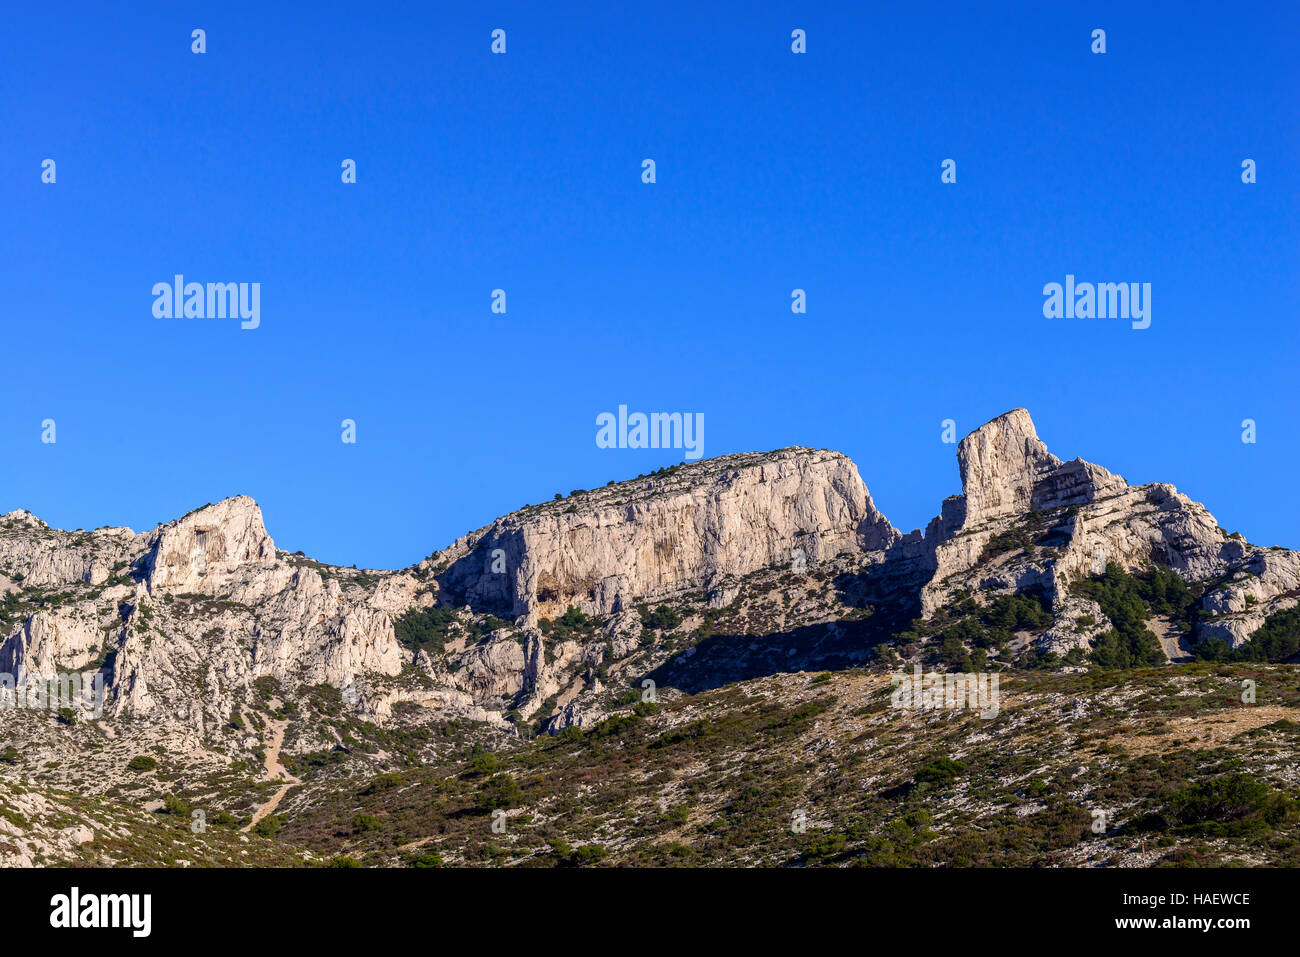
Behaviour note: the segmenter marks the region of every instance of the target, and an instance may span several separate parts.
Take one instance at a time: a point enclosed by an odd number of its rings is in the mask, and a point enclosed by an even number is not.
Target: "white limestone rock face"
[[[1075,648],[1086,651],[1092,647],[1093,642],[1111,628],[1110,623],[1097,603],[1091,599],[1065,595],[1059,599],[1054,609],[1055,619],[1052,626],[1044,633],[1041,643],[1043,649],[1063,656]]]
[[[359,710],[365,719],[382,724],[392,720],[395,707],[404,704],[415,705],[438,717],[478,722],[502,730],[509,728],[509,723],[500,710],[486,706],[472,695],[454,688],[439,687],[434,689],[388,689],[362,699]]]
[[[1035,490],[1061,463],[1038,438],[1027,409],[1015,409],[984,425],[964,438],[957,449],[965,503],[965,528],[972,528],[994,519],[1024,513],[1032,509]]]
[[[12,675],[16,683],[21,683],[28,677],[52,677],[60,673],[79,670],[95,661],[99,656],[104,637],[93,615],[76,607],[37,612],[26,619],[19,630],[0,644],[0,674]]]
[[[422,583],[412,575],[407,573],[397,573],[383,578],[368,600],[372,607],[382,611],[395,618],[413,607],[426,607],[434,602],[434,596],[426,591],[422,591]]]
[[[487,640],[472,647],[461,660],[461,669],[456,678],[477,698],[484,698],[513,696],[523,688],[526,669],[524,644],[503,632],[496,632]]]
[[[605,712],[598,710],[593,710],[585,703],[575,700],[567,703],[547,724],[546,729],[548,733],[555,734],[569,727],[588,728],[595,726],[606,716]]]
[[[253,500],[246,496],[237,496],[199,509],[157,530],[153,535],[152,552],[148,559],[148,585],[150,592],[169,589],[180,592],[199,592],[212,591],[241,566],[252,565],[272,566],[276,560],[274,544],[264,527],[261,511]]]
[[[53,574],[12,579],[8,590],[26,607],[40,608],[0,637],[0,672],[53,674],[105,661],[106,707],[111,716],[132,715],[202,730],[222,726],[259,678],[273,676],[285,690],[324,684],[340,688],[357,679],[397,677],[407,656],[397,642],[389,609],[416,598],[411,575],[372,576],[278,556],[256,503],[241,495],[207,506],[141,536],[120,528],[87,533],[59,532],[21,514],[0,520],[0,543],[6,556],[24,558],[24,568],[53,569]],[[47,597],[38,584],[53,580],[68,588],[56,609],[41,608]],[[97,589],[99,567],[113,572],[122,581]],[[52,561],[63,553],[86,558],[81,564]]]
[[[964,438],[957,450],[965,503],[960,531],[974,530],[1001,519],[1022,517],[1027,514],[1088,503],[1121,492],[1128,487],[1124,480],[1100,467],[1079,459],[1064,463],[1049,451],[1040,439],[1027,409],[1015,409],[989,422]]]
[[[1170,567],[1188,579],[1203,580],[1226,571],[1232,551],[1209,511],[1166,484],[1131,487],[1122,478],[1081,459],[1065,462],[1048,452],[1026,410],[1016,408],[974,431],[958,447],[964,495],[960,502],[946,503],[944,518],[931,523],[926,544],[933,549],[934,574],[921,593],[923,614],[931,614],[961,589],[979,590],[985,548],[995,536],[1019,529],[1038,535],[1035,523],[1050,522],[1054,555],[1050,563],[1014,566],[1002,575],[1006,591],[1043,584],[1049,597],[1064,595],[1069,582],[1085,577],[1111,561],[1133,571],[1154,561]]]
[[[776,453],[735,455],[679,467],[669,474],[584,493],[510,514],[433,557],[426,567],[449,566],[439,577],[440,588],[455,602],[514,616],[558,614],[571,604],[597,615],[619,611],[640,600],[655,600],[689,591],[708,590],[726,577],[744,575],[764,567],[801,561],[811,564],[848,552],[888,549],[901,536],[875,508],[854,464],[840,453],[791,448]]]
[[[931,615],[960,591],[1006,593],[1039,586],[1052,602],[1058,622],[1045,637],[1045,645],[1058,652],[1086,645],[1100,630],[1075,631],[1071,623],[1083,613],[1068,586],[1114,563],[1132,572],[1153,564],[1169,568],[1188,581],[1211,584],[1200,605],[1211,615],[1198,626],[1197,639],[1216,637],[1238,647],[1272,614],[1300,602],[1300,554],[1286,549],[1262,549],[1226,535],[1207,509],[1165,482],[1130,487],[1121,477],[1080,459],[1064,463],[1048,452],[1024,409],[1006,413],[967,436],[958,449],[964,495],[945,501],[943,514],[930,523],[924,542],[933,572],[921,591],[922,614]],[[1012,533],[1035,538],[1042,547],[1033,559],[1017,550],[1010,556],[992,555],[985,549],[996,536]]]
[[[0,517],[0,578],[7,577],[25,587],[55,587],[74,584],[98,585],[108,580],[115,569],[124,570],[139,549],[139,537],[128,528],[102,528],[90,532],[78,531],[72,532],[52,529],[27,511],[19,510]]]
[[[403,657],[387,613],[345,598],[337,581],[324,582],[318,570],[302,567],[292,573],[285,587],[263,601],[265,625],[259,624],[254,630],[251,668],[256,676],[271,675],[283,681],[303,681],[309,684],[323,683],[340,686],[369,672],[393,676],[400,671]]]
[[[1087,576],[1097,565],[1112,561],[1133,570],[1151,562],[1167,566],[1189,580],[1204,580],[1225,572],[1236,550],[1228,543],[1212,515],[1203,507],[1167,484],[1155,483],[1125,489],[1094,501],[1078,513],[1066,552],[1057,565],[1059,583]]]
[[[1214,616],[1200,624],[1199,634],[1202,639],[1219,638],[1235,648],[1246,642],[1270,615],[1294,607],[1300,600],[1300,553],[1280,548],[1268,549],[1241,544],[1243,555],[1231,580],[1202,598],[1202,606]]]

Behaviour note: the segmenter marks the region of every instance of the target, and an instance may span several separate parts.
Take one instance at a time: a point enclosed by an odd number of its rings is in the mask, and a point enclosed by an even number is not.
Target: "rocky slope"
[[[877,510],[854,464],[837,452],[797,448],[703,460],[510,513],[406,570],[376,571],[331,567],[276,548],[252,499],[238,495],[141,534],[121,527],[60,532],[21,510],[0,519],[0,699],[10,684],[78,672],[103,682],[103,704],[64,710],[0,707],[0,778],[29,788],[57,787],[137,807],[170,791],[247,823],[261,808],[270,822],[308,807],[313,777],[443,761],[465,748],[525,741],[538,733],[595,727],[635,706],[799,671],[922,664],[949,669],[1085,668],[1190,657],[1214,645],[1218,657],[1250,651],[1251,638],[1300,602],[1300,554],[1254,546],[1221,530],[1207,509],[1165,484],[1132,486],[1100,466],[1051,455],[1025,410],[1018,408],[971,432],[957,448],[961,487],[925,530],[903,535]],[[282,736],[289,793],[271,815],[266,805],[268,749],[279,749]],[[127,767],[134,756],[161,763],[155,777]]]
[[[857,669],[819,674],[788,673],[747,681],[611,718],[587,730],[534,741],[489,757],[462,752],[427,767],[309,785],[287,835],[320,857],[343,855],[369,866],[695,866],[725,863],[748,866],[1300,866],[1300,818],[1284,797],[1300,793],[1300,772],[1292,758],[1300,736],[1300,684],[1293,666],[1273,665],[1239,669],[1202,664],[1126,672],[1122,685],[1100,685],[1089,675],[1018,672],[1003,681],[999,715],[988,721],[972,711],[908,711],[890,707],[890,677]],[[1238,788],[1243,797],[1224,811],[1204,807],[1224,781]],[[1253,706],[1239,700],[1243,676],[1266,690]]]

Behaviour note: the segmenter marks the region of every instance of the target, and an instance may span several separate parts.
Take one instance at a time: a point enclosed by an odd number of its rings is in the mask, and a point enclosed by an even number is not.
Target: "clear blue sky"
[[[878,505],[903,530],[922,525],[959,486],[953,446],[940,443],[941,420],[956,419],[960,435],[1014,406],[1029,407],[1048,446],[1064,459],[1081,455],[1137,482],[1170,481],[1255,542],[1300,547],[1300,432],[1295,395],[1299,211],[1297,4],[802,4],[9,4],[0,45],[0,287],[4,292],[0,511],[26,507],[58,527],[126,524],[140,530],[236,492],[255,496],[280,547],[363,567],[403,567],[510,509],[682,460],[681,451],[597,449],[595,416],[618,409],[703,412],[706,456],[800,444],[839,449],[854,458]],[[190,280],[261,282],[261,328],[242,332],[234,320],[154,319],[150,287],[180,271]],[[1151,282],[1153,325],[1139,332],[1121,320],[1044,319],[1042,286],[1071,272],[1081,280]],[[790,313],[793,288],[807,289],[808,314]],[[793,28],[807,30],[808,54],[790,53]],[[491,314],[490,292],[506,289],[508,314]],[[340,183],[342,159],[357,160],[358,183]],[[1240,162],[1257,160],[1258,183],[1241,184]],[[940,184],[943,159],[957,160],[958,183]],[[507,54],[489,53],[495,27],[507,30]],[[189,52],[194,27],[207,30],[207,53]],[[1107,53],[1090,53],[1092,29],[1107,30]],[[1242,419],[1257,420],[1258,443],[1241,443]],[[340,442],[342,419],[357,421],[357,444]],[[43,419],[57,421],[57,444],[40,443]],[[657,184],[640,182],[645,157],[657,160]],[[58,163],[54,186],[39,179],[45,157]]]

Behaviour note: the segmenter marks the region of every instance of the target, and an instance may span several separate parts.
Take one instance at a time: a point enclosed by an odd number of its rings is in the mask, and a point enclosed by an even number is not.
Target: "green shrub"
[[[470,763],[470,768],[474,773],[482,775],[489,775],[498,771],[503,767],[503,763],[497,754],[486,752],[474,757]]]
[[[650,743],[649,748],[657,749],[684,742],[693,742],[707,737],[714,731],[713,726],[708,719],[701,719],[677,728],[671,729],[661,734]],[[789,717],[783,723],[789,723]]]
[[[666,821],[672,824],[679,825],[686,823],[689,817],[689,808],[685,805],[679,805],[668,809],[664,816]]]
[[[158,763],[156,759],[150,756],[142,755],[137,755],[130,760],[127,765],[127,769],[136,772],[148,772],[156,769]]]
[[[986,659],[983,649],[1004,647],[1018,631],[1040,631],[1050,625],[1053,619],[1041,593],[1027,593],[996,596],[987,606],[981,607],[968,596],[949,607],[935,623],[950,622],[938,634],[940,642],[933,658],[951,670],[978,671]],[[914,629],[894,636],[900,644],[919,641],[921,635]],[[967,656],[966,648],[976,648],[975,656]]]
[[[25,817],[17,811],[0,804],[0,818],[8,821],[17,827],[24,830],[28,829],[31,826]]]
[[[168,794],[164,799],[163,813],[184,817],[189,817],[191,809],[185,801],[176,795]]]
[[[952,781],[964,771],[965,767],[962,763],[947,757],[941,757],[925,765],[915,773],[914,780],[919,784],[943,785]]]
[[[641,620],[643,627],[663,632],[671,631],[679,626],[683,620],[682,616],[674,609],[665,605],[661,605],[652,611],[642,611]]]
[[[589,864],[594,864],[604,859],[608,854],[607,848],[596,844],[588,844],[577,848],[568,856],[568,864],[579,867]]]
[[[1176,791],[1168,801],[1167,813],[1184,831],[1218,837],[1232,837],[1267,832],[1288,819],[1294,810],[1294,803],[1284,794],[1246,774],[1233,773]]]
[[[514,778],[507,774],[498,774],[485,781],[481,789],[481,799],[480,806],[488,810],[513,808],[519,805],[522,799],[522,788]]]
[[[1167,569],[1157,568],[1132,576],[1116,563],[1110,562],[1102,575],[1070,585],[1072,593],[1089,597],[1097,602],[1115,627],[1098,638],[1088,659],[1103,669],[1123,669],[1164,664],[1167,660],[1157,636],[1146,627],[1146,620],[1156,614],[1168,615],[1178,620],[1189,618],[1194,595],[1183,580]]]
[[[274,837],[282,828],[285,820],[279,815],[271,814],[262,818],[252,829],[256,833],[265,837]]]
[[[436,607],[427,609],[413,609],[394,622],[394,632],[400,644],[415,651],[423,650],[432,655],[441,655],[447,643],[453,640],[460,629],[456,613],[451,608]]]
[[[1003,554],[1015,551],[1027,549],[1033,545],[1033,539],[1028,529],[1022,526],[1016,526],[992,536],[985,545],[978,561],[984,562]]]
[[[834,856],[842,852],[847,843],[847,836],[841,833],[836,833],[816,838],[803,851],[806,860],[818,860]]]
[[[398,774],[389,772],[379,775],[364,789],[360,793],[363,795],[372,795],[393,789],[402,785],[403,781],[402,777]]]
[[[569,606],[563,615],[555,620],[543,618],[539,620],[539,628],[544,635],[559,641],[572,639],[579,640],[593,636],[600,627],[599,619],[585,614],[574,606]]]

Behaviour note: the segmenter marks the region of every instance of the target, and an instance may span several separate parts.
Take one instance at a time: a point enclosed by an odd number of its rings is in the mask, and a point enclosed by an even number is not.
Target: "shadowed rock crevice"
[[[874,647],[889,639],[897,622],[876,621],[869,618],[799,627],[788,632],[763,636],[743,635],[717,635],[706,638],[644,675],[663,688],[674,688],[692,694],[750,679],[803,671],[832,671],[861,666],[871,660]]]

